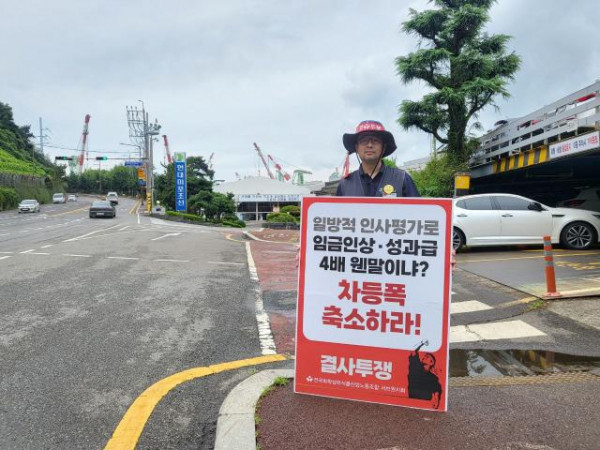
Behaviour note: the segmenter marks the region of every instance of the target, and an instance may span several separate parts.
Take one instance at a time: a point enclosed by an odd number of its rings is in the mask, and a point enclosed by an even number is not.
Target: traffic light
[[[66,160],[70,161],[73,160],[73,157],[71,156],[55,156],[55,160]]]
[[[101,161],[109,160],[108,159],[108,157],[104,156],[98,156],[94,159]]]

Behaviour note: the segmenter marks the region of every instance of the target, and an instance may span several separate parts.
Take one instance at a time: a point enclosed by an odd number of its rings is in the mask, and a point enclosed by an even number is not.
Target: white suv
[[[106,201],[108,201],[112,204],[118,204],[118,194],[115,192],[108,192],[106,196]]]
[[[53,199],[53,203],[65,203],[66,201],[65,195],[62,193],[54,193],[53,196],[52,201]]]

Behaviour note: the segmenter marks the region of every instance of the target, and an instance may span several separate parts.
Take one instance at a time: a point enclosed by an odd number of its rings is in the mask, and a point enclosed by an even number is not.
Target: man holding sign
[[[336,197],[308,197],[303,199],[297,319],[295,392],[323,396],[442,411],[447,410],[447,377],[448,351],[452,199],[421,199],[412,178],[405,171],[384,166],[381,160],[397,149],[393,137],[379,122],[367,121],[360,123],[354,134],[344,134],[344,147],[351,153],[356,152],[361,160],[361,167],[341,181]]]
[[[354,134],[348,133],[343,135],[343,144],[349,154],[356,152],[360,160],[360,168],[341,180],[337,190],[336,196],[375,197],[420,197],[418,190],[409,174],[400,169],[384,166],[382,159],[392,154],[397,148],[392,134],[386,130],[380,122],[370,120],[361,122],[357,127]]]

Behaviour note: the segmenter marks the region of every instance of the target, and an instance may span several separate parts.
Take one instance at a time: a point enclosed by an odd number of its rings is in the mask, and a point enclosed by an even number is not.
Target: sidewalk
[[[217,431],[217,449],[363,449],[367,450],[424,449],[505,449],[510,450],[597,449],[600,441],[600,411],[595,402],[600,389],[600,371],[579,373],[563,373],[543,376],[450,378],[449,413],[436,413],[390,406],[315,397],[293,393],[293,378],[286,387],[278,387],[262,399],[256,416],[259,423],[255,426],[255,407],[261,394],[277,376],[293,377],[293,370],[284,371],[260,371],[234,388],[222,406]],[[258,239],[251,242],[252,253],[256,263],[266,309],[269,313],[278,353],[293,354],[296,292],[295,258],[298,232],[279,230],[251,230],[249,234]]]

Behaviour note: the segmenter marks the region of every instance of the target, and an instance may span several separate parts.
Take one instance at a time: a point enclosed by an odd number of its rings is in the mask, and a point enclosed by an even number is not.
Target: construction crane
[[[89,133],[89,123],[91,116],[87,113],[84,120],[84,125],[82,135],[82,149],[80,154],[78,158],[78,174],[82,174],[83,172],[84,161],[87,160],[87,137]]]
[[[237,180],[241,180],[241,177],[239,173],[237,172],[235,172],[235,177],[236,175]]]
[[[268,174],[271,179],[275,179],[275,177],[271,171],[266,161],[262,152],[256,143],[253,143],[254,146],[258,154],[262,161],[262,162],[266,169]]]
[[[209,170],[213,170],[213,163],[214,151],[209,157],[207,164],[207,166]]]
[[[172,159],[169,146],[167,135],[163,135],[164,142],[166,153],[167,159],[167,163],[170,164],[172,163]]]
[[[286,181],[286,182],[290,181],[291,177],[288,173],[283,170],[280,164],[279,165],[269,153],[267,156],[269,160],[271,160],[274,165],[275,169],[276,169],[279,181]]]

